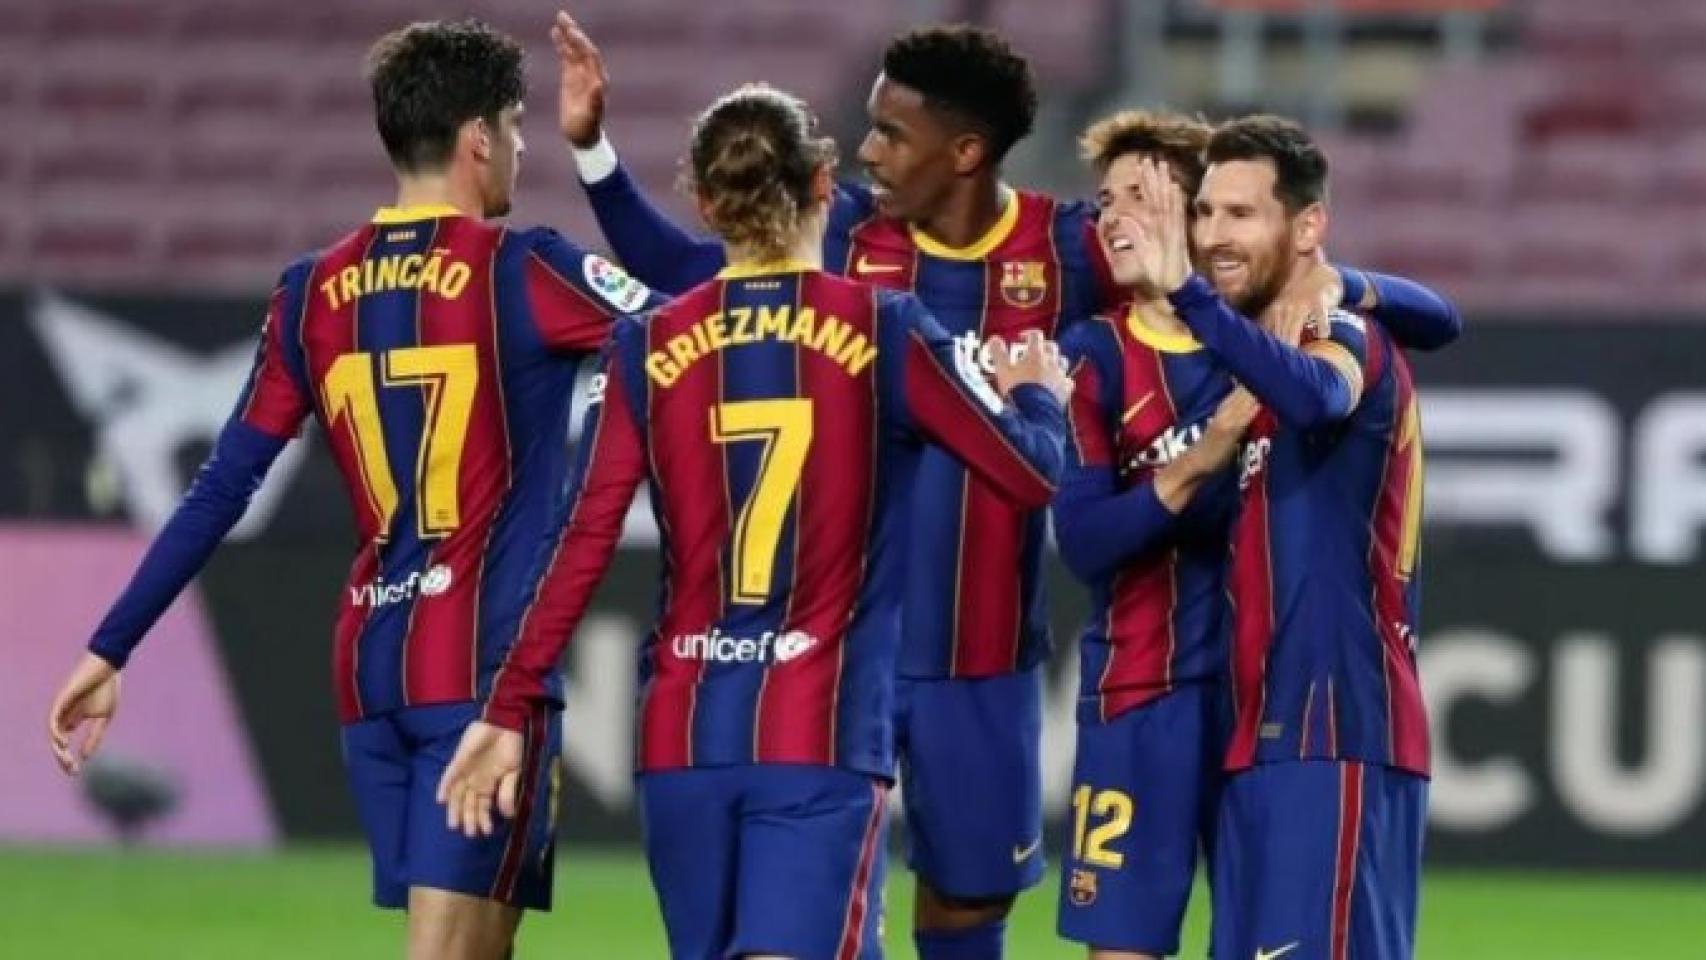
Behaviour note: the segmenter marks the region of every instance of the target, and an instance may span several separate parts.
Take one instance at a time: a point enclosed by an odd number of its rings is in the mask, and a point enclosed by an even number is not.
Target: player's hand
[[[519,780],[524,756],[524,742],[521,733],[476,720],[465,730],[454,756],[442,775],[436,794],[437,801],[446,806],[448,827],[470,838],[489,836],[494,832],[493,803],[506,819],[516,816]]]
[[[1288,286],[1263,314],[1262,322],[1275,336],[1294,346],[1302,342],[1305,330],[1317,338],[1330,335],[1330,314],[1343,300],[1343,282],[1337,270],[1322,260],[1301,280]]]
[[[1317,250],[1313,258],[1314,264],[1308,274],[1295,284],[1298,298],[1318,303],[1327,311],[1339,308],[1344,301],[1344,284],[1340,272],[1327,261],[1324,250]],[[1280,298],[1288,298],[1290,290]]]
[[[1306,331],[1310,334],[1310,339],[1326,335],[1327,315],[1318,302],[1294,299],[1275,300],[1263,313],[1261,323],[1273,336],[1289,346],[1298,347],[1304,341]]]
[[[1189,248],[1189,232],[1184,193],[1168,172],[1166,164],[1147,158],[1141,161],[1138,176],[1140,216],[1136,222],[1137,232],[1136,251],[1145,276],[1160,291],[1170,293],[1182,286],[1192,270]]]
[[[50,747],[61,769],[70,776],[79,773],[83,763],[95,754],[118,707],[120,688],[119,672],[105,660],[91,653],[85,653],[57,694],[50,709],[48,724]],[[86,725],[86,730],[80,742],[73,744],[74,735]]]
[[[558,10],[550,32],[560,69],[558,104],[560,130],[564,137],[576,147],[589,148],[597,143],[601,135],[608,78],[600,51],[570,15]]]
[[[1240,439],[1261,409],[1259,402],[1247,389],[1240,385],[1235,387],[1220,403],[1209,420],[1207,433],[1223,438]]]
[[[1006,399],[1013,388],[1021,384],[1036,384],[1044,387],[1063,405],[1069,401],[1073,388],[1073,382],[1067,372],[1057,344],[1045,338],[1039,330],[1028,330],[1017,347],[1010,346],[1000,337],[991,338],[989,345],[993,370],[992,375],[997,391]]]

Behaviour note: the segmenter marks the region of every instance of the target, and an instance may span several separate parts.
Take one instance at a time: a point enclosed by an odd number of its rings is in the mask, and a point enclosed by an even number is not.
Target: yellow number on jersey
[[[1420,428],[1417,398],[1412,397],[1404,412],[1398,440],[1400,449],[1410,446],[1409,475],[1406,479],[1405,503],[1402,530],[1397,559],[1397,575],[1404,580],[1410,580],[1415,570],[1419,552],[1423,497],[1423,451],[1420,441]]]
[[[1073,792],[1074,824],[1073,850],[1075,858],[1088,865],[1116,870],[1123,865],[1124,854],[1108,847],[1129,831],[1135,807],[1129,795],[1114,789],[1095,791],[1088,785],[1081,785]],[[1094,829],[1088,829],[1091,815],[1109,818]]]
[[[445,537],[460,526],[458,485],[459,471],[479,375],[477,349],[471,344],[400,348],[383,353],[383,384],[387,387],[420,387],[426,391],[426,416],[416,464],[417,526],[421,538]],[[380,540],[386,537],[400,499],[386,449],[370,352],[340,355],[329,368],[322,385],[330,426],[347,419],[353,435],[365,492],[379,522]]]
[[[757,480],[736,521],[731,601],[738,604],[762,604],[769,596],[777,548],[785,518],[796,491],[813,434],[812,400],[801,398],[722,402],[710,411],[710,431],[713,442],[724,444],[757,439],[764,444]]]

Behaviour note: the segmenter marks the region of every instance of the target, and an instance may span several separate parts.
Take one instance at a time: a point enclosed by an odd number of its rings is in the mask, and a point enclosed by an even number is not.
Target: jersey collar
[[[908,228],[912,241],[920,252],[941,259],[968,261],[983,260],[1009,237],[1018,221],[1021,206],[1019,196],[1010,188],[1003,186],[1002,195],[1003,208],[997,220],[983,236],[967,246],[953,247],[932,238],[910,223]]]
[[[1143,321],[1139,305],[1135,303],[1129,308],[1126,318],[1126,328],[1133,338],[1159,352],[1168,353],[1190,353],[1201,349],[1202,345],[1188,334],[1161,332]]]
[[[379,208],[372,217],[371,223],[381,225],[414,222],[442,217],[457,217],[465,215],[458,208],[447,204],[433,204],[402,207],[388,206]]]
[[[717,279],[740,279],[777,274],[805,272],[816,269],[811,265],[802,261],[790,259],[768,261],[744,261],[731,263],[718,272]]]

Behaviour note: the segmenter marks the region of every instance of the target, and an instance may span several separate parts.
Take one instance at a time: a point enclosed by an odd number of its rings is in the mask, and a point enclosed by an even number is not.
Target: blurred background
[[[1424,957],[1705,957],[1706,855],[1706,243],[1706,3],[1699,0],[741,0],[590,0],[569,7],[604,50],[612,76],[609,136],[652,193],[685,219],[671,185],[692,114],[736,83],[765,79],[813,102],[852,160],[880,47],[898,27],[947,18],[993,25],[1034,62],[1045,100],[1037,131],[1009,160],[1010,182],[1075,197],[1093,191],[1074,141],[1087,121],[1116,107],[1160,104],[1217,118],[1259,108],[1298,116],[1319,136],[1333,164],[1330,247],[1334,260],[1429,282],[1463,309],[1469,332],[1445,354],[1416,358],[1428,456],[1422,668],[1436,755],[1422,940]],[[361,908],[367,880],[340,766],[329,680],[330,617],[352,544],[346,504],[328,457],[311,442],[281,459],[243,524],[137,657],[104,765],[76,784],[54,771],[39,732],[52,691],[200,461],[245,376],[266,293],[283,263],[348,231],[393,194],[360,68],[369,42],[408,20],[477,14],[530,47],[529,143],[514,220],[555,224],[587,246],[603,246],[554,125],[554,68],[546,33],[555,0],[0,0],[0,478],[0,941],[92,957],[107,936],[135,956],[302,955],[311,929],[338,928],[312,948],[326,957],[395,953],[396,922]],[[574,642],[559,914],[528,931],[549,956],[662,956],[636,843],[629,770],[635,645],[654,595],[649,523],[637,515],[595,614]],[[1051,818],[1064,809],[1081,590],[1052,570],[1056,631],[1046,762]],[[1078,956],[1051,939],[1053,887],[1025,897],[1014,956]],[[898,886],[888,926],[905,935],[908,893]]]

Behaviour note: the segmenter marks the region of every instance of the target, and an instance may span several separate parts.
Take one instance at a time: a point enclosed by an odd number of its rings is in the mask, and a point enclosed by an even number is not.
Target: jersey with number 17
[[[617,314],[648,308],[658,302],[644,286],[548,229],[514,230],[459,215],[451,208],[382,209],[366,226],[287,268],[272,297],[256,364],[237,411],[243,423],[275,437],[289,437],[312,412],[324,431],[353,505],[359,543],[337,614],[333,657],[336,706],[343,723],[409,706],[483,699],[511,641],[567,489],[570,400],[579,361],[599,348]]]

